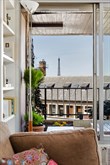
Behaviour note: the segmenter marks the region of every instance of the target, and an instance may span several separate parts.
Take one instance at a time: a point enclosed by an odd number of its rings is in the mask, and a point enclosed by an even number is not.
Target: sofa
[[[10,134],[10,132],[6,123],[2,122],[0,122],[0,159],[5,157],[10,157],[15,153],[19,153],[23,151],[28,150],[34,147],[36,147],[40,144],[42,144],[46,152],[50,158],[56,161],[58,165],[100,165],[100,157],[97,140],[97,137],[94,130],[94,129],[71,130],[54,131],[48,132],[20,132],[12,134]]]

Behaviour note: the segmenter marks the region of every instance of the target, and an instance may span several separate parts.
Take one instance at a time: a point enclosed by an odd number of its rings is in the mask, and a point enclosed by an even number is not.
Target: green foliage
[[[67,124],[67,123],[63,121],[64,122],[59,121],[61,122],[56,122],[58,121],[54,122],[54,124],[52,125],[57,126],[66,126]]]
[[[31,87],[34,88],[32,89],[37,88],[44,78],[44,74],[43,73],[40,69],[36,69],[32,67],[31,70]],[[24,74],[24,80],[25,82],[27,87],[29,87],[29,78],[30,68],[26,68],[28,69],[25,69]]]
[[[24,116],[24,120],[25,120],[27,124],[28,120],[28,115],[27,112]]]
[[[42,125],[44,120],[44,117],[40,114],[33,111],[33,123],[34,127],[36,125]]]
[[[42,125],[44,121],[44,117],[40,114],[34,111],[32,111],[33,119],[33,126],[37,126]],[[25,114],[24,119],[27,123],[28,121],[28,119],[29,115],[27,114]]]
[[[40,69],[36,69],[32,67],[31,70],[31,86],[32,90],[31,94],[32,108],[33,122],[33,126],[38,126],[39,124],[39,126],[43,124],[44,119],[43,114],[42,116],[39,112],[38,114],[37,111],[36,107],[39,107],[39,104],[41,104],[40,99],[40,93],[37,94],[39,94],[37,98],[36,98],[36,94],[35,91],[36,93],[38,89],[39,91],[39,86],[41,82],[42,82],[44,78],[44,74],[43,73]],[[27,88],[31,87],[30,86],[29,77],[30,72],[30,68],[26,68],[28,69],[25,69],[24,74],[24,80]],[[24,120],[28,123],[29,118],[29,114],[25,114],[24,116]],[[37,104],[35,104],[35,99],[38,99],[38,100]]]

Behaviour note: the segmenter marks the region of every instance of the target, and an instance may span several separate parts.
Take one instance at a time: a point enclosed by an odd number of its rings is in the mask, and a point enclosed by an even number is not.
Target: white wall
[[[15,121],[15,115],[11,115],[8,119],[8,120],[3,121],[6,122],[8,124],[8,128],[9,128],[11,134],[15,133],[15,123],[14,125]]]
[[[15,131],[20,131],[21,129],[21,124],[20,109],[20,90],[21,78],[20,63],[21,65],[20,56],[21,50],[20,46],[21,40],[20,41],[21,35],[21,29],[20,31],[21,27],[20,29],[21,24],[19,23],[21,23],[21,19],[20,15],[21,11],[20,8],[20,4],[18,0],[16,1],[15,2],[15,8],[16,12],[15,17],[15,58],[16,56],[15,61],[15,90],[16,106],[15,121],[14,125],[15,123]]]

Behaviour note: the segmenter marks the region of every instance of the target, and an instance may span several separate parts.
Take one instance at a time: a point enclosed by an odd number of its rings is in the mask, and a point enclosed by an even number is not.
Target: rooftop
[[[93,83],[93,78],[89,76],[77,77],[71,77],[58,76],[56,77],[45,77],[44,81],[41,86],[41,88],[45,88],[50,89],[47,93],[47,100],[64,100],[62,99],[73,101],[77,100],[78,101],[87,101],[88,98],[88,101],[93,101]],[[104,84],[108,85],[110,82],[110,77],[108,76],[107,75],[104,79],[106,83]],[[41,90],[42,94],[42,99],[44,99],[44,94],[43,90]],[[59,94],[57,97],[57,88],[59,88]],[[71,89],[70,92],[70,94],[68,90],[65,90],[66,89]],[[107,99],[110,99],[110,95],[108,95]],[[52,88],[55,91],[53,92],[52,93]],[[62,88],[63,89],[64,89],[64,94],[63,92]],[[76,89],[78,90],[75,91],[75,89]],[[99,82],[99,81],[100,80],[96,81]],[[97,86],[98,88],[98,83]],[[81,92],[82,90],[82,94]],[[76,91],[76,95],[75,94]]]

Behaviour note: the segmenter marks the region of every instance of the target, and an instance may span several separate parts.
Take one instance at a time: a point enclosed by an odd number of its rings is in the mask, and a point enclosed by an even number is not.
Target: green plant
[[[31,91],[31,99],[32,103],[35,108],[37,107],[39,107],[37,108],[41,110],[43,106],[40,98],[40,91],[39,86],[43,80],[44,79],[44,75],[42,71],[40,69],[36,69],[32,67],[31,69],[31,88],[32,86]],[[29,81],[29,76],[30,70],[28,67],[26,70],[25,68],[24,75],[24,80],[27,88],[28,88],[30,87],[29,84],[30,86]],[[28,97],[27,99],[29,99]]]
[[[31,88],[34,89],[38,87],[43,80],[44,79],[44,75],[42,71],[40,69],[36,69],[32,67],[31,70]],[[30,83],[29,82],[29,78],[30,68],[26,68],[28,69],[25,69],[24,74],[24,80],[27,87],[29,88]]]
[[[31,69],[31,99],[32,103],[31,101],[32,107],[32,114],[33,118],[32,123],[33,121],[33,126],[39,126],[43,125],[44,118],[41,113],[42,111],[40,107],[41,105],[39,104],[42,104],[40,100],[40,93],[39,93],[38,97],[39,95],[39,97],[36,98],[37,95],[35,94],[38,92],[40,83],[42,82],[44,78],[44,74],[43,73],[40,69],[36,69],[32,67]],[[30,68],[26,68],[28,69],[25,69],[24,74],[24,79],[27,89],[29,89],[30,87],[30,80],[29,82],[30,78],[29,80],[30,76],[29,78],[30,72]],[[27,123],[28,123],[28,119],[29,117],[28,112],[26,115],[25,113],[24,119],[26,122]],[[29,101],[30,98],[28,94],[27,100]],[[37,109],[40,109],[40,113],[38,113]],[[37,100],[39,101],[37,105],[36,103],[36,99]],[[28,93],[28,90],[27,91]]]
[[[43,125],[44,119],[43,115],[40,114],[34,111],[32,111],[33,119],[33,126],[39,126]],[[24,119],[28,124],[28,117],[29,117],[28,113],[24,115]]]
[[[56,121],[56,123],[55,121],[53,125],[56,126],[66,126],[67,124],[67,123],[63,121],[64,122],[59,121],[61,122]]]

